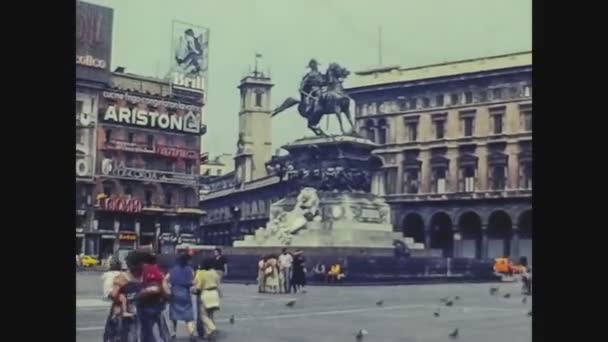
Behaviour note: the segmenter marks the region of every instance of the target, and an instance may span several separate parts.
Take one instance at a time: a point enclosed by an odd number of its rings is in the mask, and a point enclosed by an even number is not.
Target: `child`
[[[110,271],[106,272],[102,275],[103,283],[104,299],[111,299],[110,294],[114,285],[115,285],[121,288],[127,284],[128,280],[125,275],[121,271],[121,263],[117,258],[113,258],[110,264]],[[118,300],[113,302],[112,308],[112,312],[116,315],[124,317],[130,317],[134,315],[127,311],[127,298],[123,293],[119,293]]]

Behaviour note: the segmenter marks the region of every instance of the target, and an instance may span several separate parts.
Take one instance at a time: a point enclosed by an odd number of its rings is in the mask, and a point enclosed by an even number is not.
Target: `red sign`
[[[101,199],[100,204],[101,209],[109,211],[121,212],[130,213],[138,213],[142,211],[143,205],[141,201],[137,199],[132,199],[110,198]]]
[[[104,147],[107,149],[126,151],[132,152],[147,153],[154,153],[154,147],[146,144],[137,143],[118,140],[112,140],[104,143]]]
[[[194,150],[189,150],[177,147],[157,146],[157,153],[162,156],[178,158],[191,159],[199,159],[199,153]]]

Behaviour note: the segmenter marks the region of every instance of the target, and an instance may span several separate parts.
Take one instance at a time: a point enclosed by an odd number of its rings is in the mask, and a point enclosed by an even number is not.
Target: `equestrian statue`
[[[308,65],[309,71],[302,79],[299,90],[300,94],[300,101],[290,97],[285,100],[282,105],[276,108],[272,113],[273,116],[297,104],[297,108],[300,115],[308,120],[308,128],[314,132],[316,136],[329,136],[319,127],[319,123],[324,115],[333,114],[337,117],[342,134],[356,135],[349,108],[351,98],[344,92],[342,84],[344,80],[351,72],[336,63],[331,63],[328,67],[325,74],[321,73],[318,69],[319,64],[315,59],[311,59]],[[349,133],[345,131],[342,120],[343,113],[351,126]]]

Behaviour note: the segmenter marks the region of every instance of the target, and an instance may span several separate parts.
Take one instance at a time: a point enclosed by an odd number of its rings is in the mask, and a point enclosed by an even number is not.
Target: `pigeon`
[[[503,297],[506,298],[510,298],[511,294],[510,296],[510,293],[505,294]]]
[[[290,302],[286,303],[286,306],[291,307],[293,307],[295,305],[296,301],[295,300],[291,300],[293,301],[288,301]]]
[[[382,306],[383,305],[383,301],[381,300],[377,302],[376,305],[378,306]]]
[[[532,311],[529,311],[527,314],[527,316],[532,316]]]
[[[490,290],[490,295],[495,295],[498,291],[499,289],[496,287],[491,287]]]
[[[230,324],[234,324],[235,323],[235,319],[234,315],[231,315],[230,320],[229,319]]]
[[[448,335],[452,338],[457,338],[459,333],[459,331],[457,327],[453,332]]]
[[[454,299],[455,300],[460,300],[460,297],[459,296],[455,296]]]
[[[447,307],[448,305],[450,308],[453,304],[453,301],[450,300],[445,303]]]
[[[525,304],[527,303],[527,298],[525,295],[522,300],[522,303]]]
[[[364,329],[362,329],[358,331],[356,335],[357,340],[361,341],[363,337],[369,333]]]
[[[307,292],[304,288],[302,291],[303,294],[306,294]]]
[[[434,317],[439,317],[440,315],[439,311],[435,311],[434,313]]]

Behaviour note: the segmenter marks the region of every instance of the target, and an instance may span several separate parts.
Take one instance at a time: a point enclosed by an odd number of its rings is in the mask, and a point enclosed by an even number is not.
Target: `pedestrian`
[[[212,267],[217,273],[219,277],[220,283],[222,279],[222,278],[226,276],[228,272],[227,259],[222,255],[222,251],[219,247],[214,249],[214,258]]]
[[[521,272],[522,290],[522,294],[527,295],[531,295],[532,289],[531,278],[532,280],[531,270],[528,266],[527,259],[526,257],[521,257],[520,260]]]
[[[115,315],[122,318],[127,317],[131,317],[134,315],[128,311],[128,301],[124,293],[118,293],[116,301],[110,297],[113,288],[115,285],[121,288],[129,283],[125,275],[121,271],[121,266],[119,262],[114,262],[109,265],[109,271],[102,274],[103,288],[103,300],[110,300],[113,302],[112,309]]]
[[[219,292],[220,278],[217,272],[213,268],[213,261],[209,260],[205,260],[203,263],[202,270],[198,272],[195,278],[195,289],[199,290],[201,294],[200,296],[202,303],[202,320],[206,334],[209,339],[214,339],[217,334],[217,328],[214,321],[214,313],[220,309],[220,299]]]
[[[313,279],[317,281],[323,282],[327,282],[327,279],[326,268],[324,264],[320,262],[318,262],[313,269]]]
[[[291,288],[290,287],[290,282],[292,275],[292,268],[293,258],[291,254],[287,253],[287,249],[283,248],[280,256],[279,257],[279,263],[281,275],[281,279],[282,281],[280,285],[282,290],[286,293],[290,293]]]
[[[306,283],[305,266],[305,259],[301,250],[296,250],[293,254],[293,262],[292,269],[293,267],[291,282],[291,287],[295,294],[300,289],[304,287]]]
[[[271,293],[276,294],[280,285],[279,280],[279,276],[278,261],[276,255],[270,255],[265,265],[265,282],[266,286]]]
[[[265,265],[267,258],[265,254],[258,262],[258,279],[257,277],[258,283],[258,292],[261,293],[265,293],[266,288],[265,279]]]
[[[143,289],[142,275],[143,271],[143,264],[150,261],[150,257],[146,253],[139,251],[131,251],[125,259],[127,271],[117,273],[115,280],[119,277],[125,277],[127,281],[123,286],[118,281],[114,281],[108,296],[115,302],[119,301],[119,296],[124,295],[127,300],[127,311],[132,314],[130,317],[123,317],[116,312],[113,304],[107,319],[103,336],[103,342],[151,342],[155,340],[144,327],[150,320],[142,320],[142,314],[148,314],[150,295],[162,289]],[[164,341],[168,341],[168,336],[163,336],[163,332],[161,328],[161,337]],[[119,268],[117,259],[111,272]],[[108,278],[112,275],[108,273]]]
[[[197,270],[195,274],[194,286],[192,288],[192,293],[195,295],[197,316],[196,323],[196,329],[197,333],[200,338],[204,338],[205,334],[205,329],[202,320],[202,310],[201,291],[195,287],[197,277],[199,277],[199,273],[204,269],[202,267],[203,265],[201,261],[197,266]]]
[[[194,277],[194,271],[189,264],[190,256],[185,254],[178,255],[176,265],[171,268],[167,276],[167,281],[170,286],[169,315],[173,328],[171,337],[175,339],[177,332],[177,322],[182,321],[186,323],[186,327],[191,340],[195,342],[194,329],[194,315],[191,294],[191,289],[193,285]]]
[[[169,330],[164,313],[166,308],[167,300],[170,295],[170,291],[169,286],[159,269],[154,255],[146,251],[139,251],[143,256],[143,262],[141,267],[142,281],[141,289],[138,296],[138,301],[137,310],[141,327],[141,335],[143,342],[151,342],[156,341],[154,334],[154,328],[157,327],[162,342],[168,342],[170,338]]]

